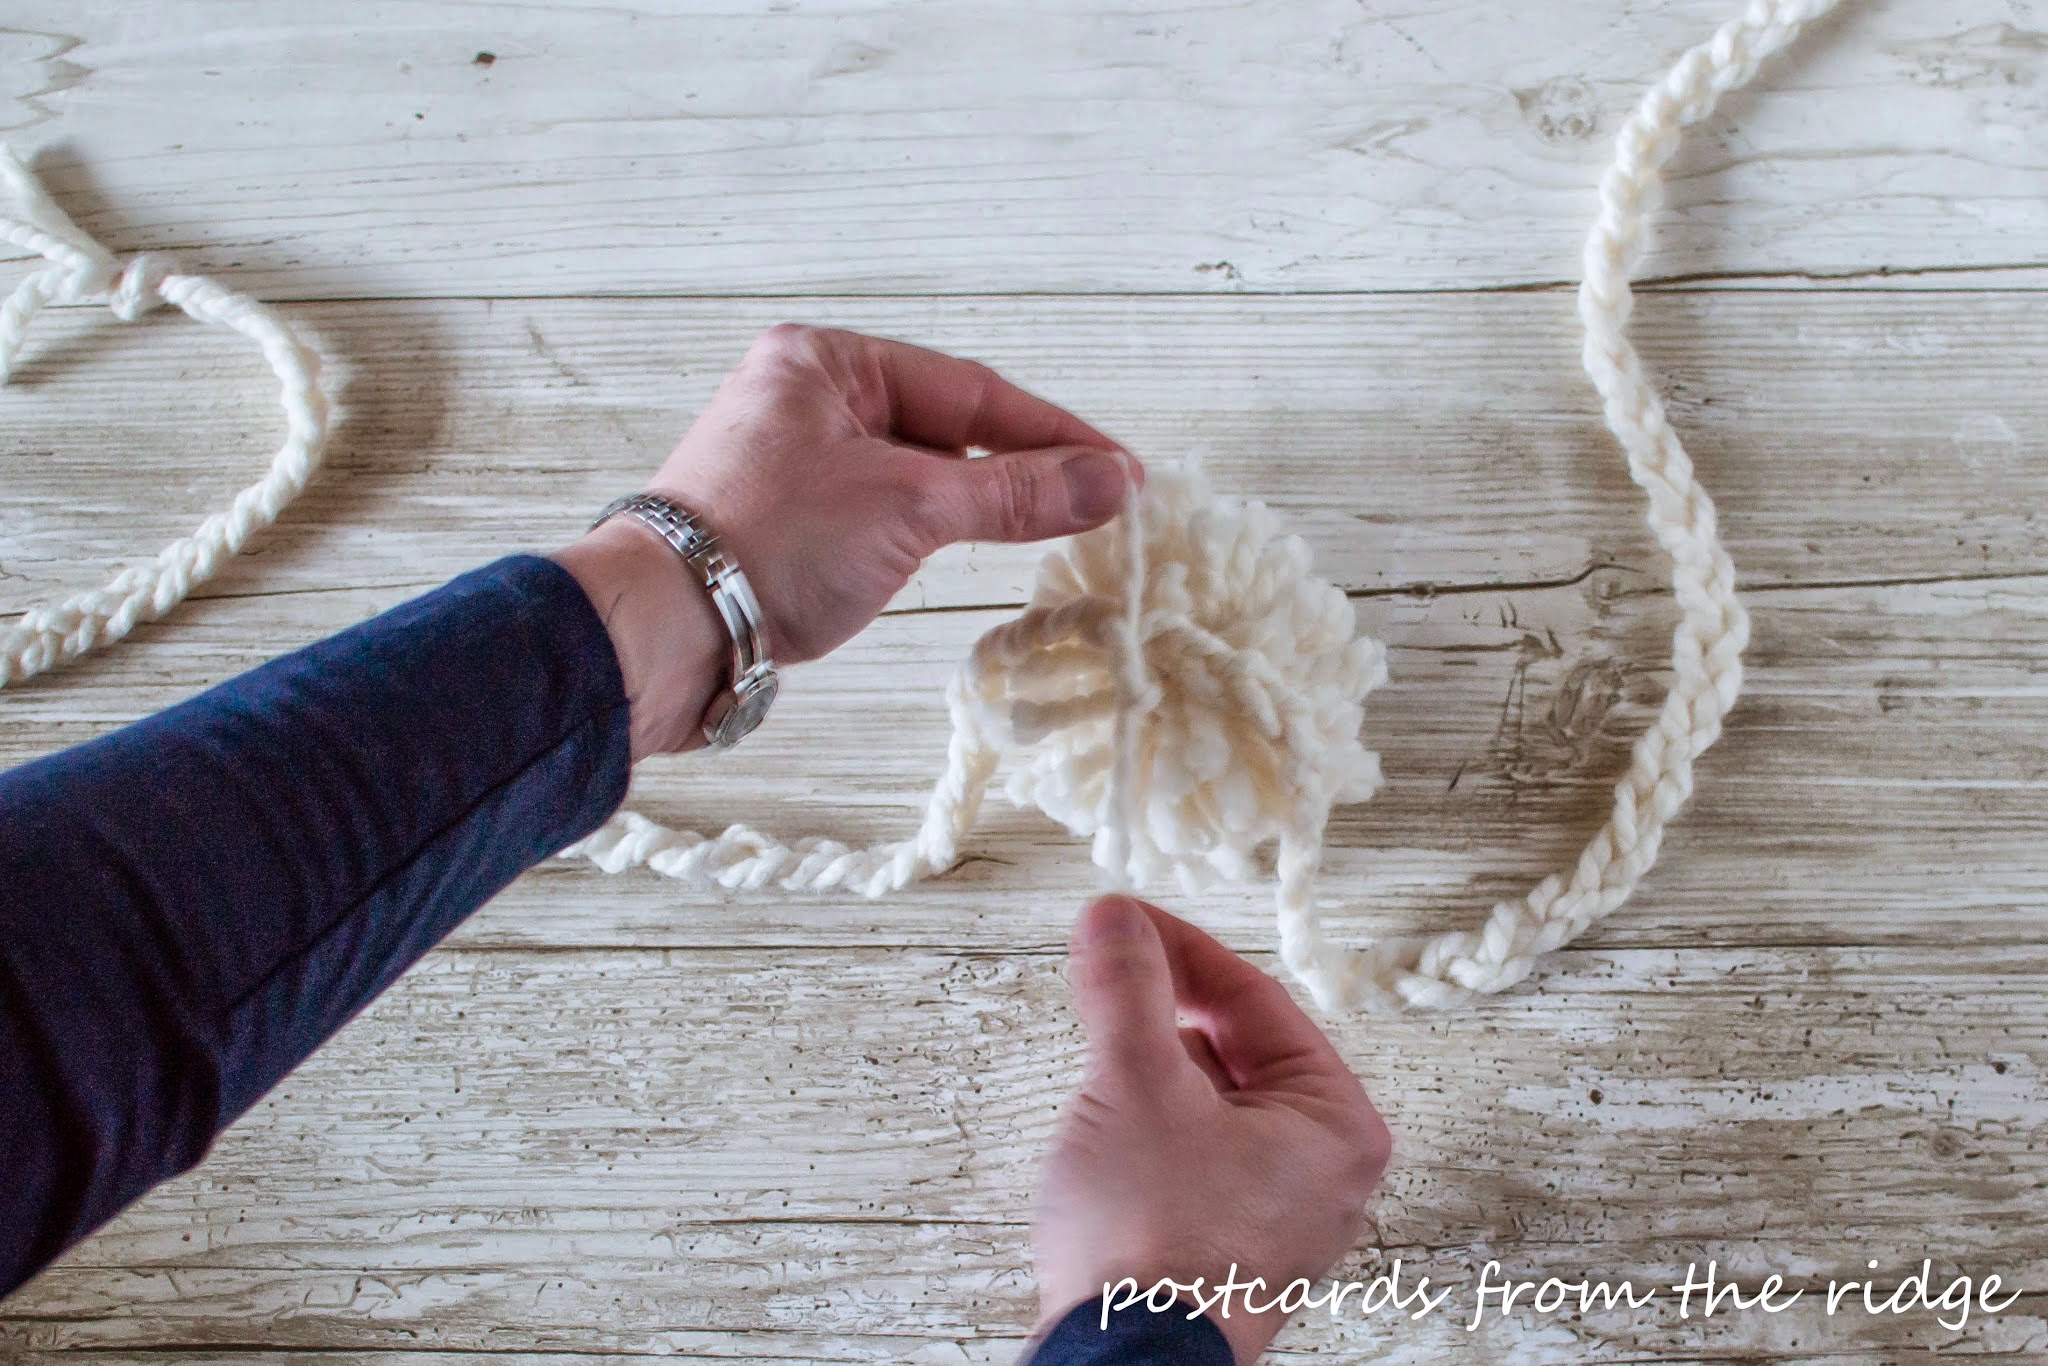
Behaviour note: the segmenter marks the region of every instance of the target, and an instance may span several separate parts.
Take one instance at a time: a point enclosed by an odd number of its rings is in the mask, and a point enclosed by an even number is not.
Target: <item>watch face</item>
[[[767,713],[777,694],[778,684],[776,676],[770,673],[743,682],[731,696],[731,705],[715,723],[709,743],[721,748],[733,745],[757,728]]]

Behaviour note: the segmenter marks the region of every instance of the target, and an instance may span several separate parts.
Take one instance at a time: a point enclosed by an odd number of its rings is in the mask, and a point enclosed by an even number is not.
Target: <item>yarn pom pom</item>
[[[983,639],[968,672],[968,690],[1010,763],[1006,792],[1018,804],[1038,807],[1080,837],[1092,837],[1094,861],[1133,887],[1157,886],[1171,872],[1183,888],[1253,876],[1255,850],[1291,835],[1316,848],[1332,805],[1369,798],[1381,782],[1377,756],[1360,743],[1364,697],[1386,678],[1383,647],[1358,631],[1351,604],[1338,587],[1312,576],[1310,549],[1261,503],[1216,498],[1199,474],[1151,473],[1137,509],[1139,545],[1128,544],[1131,516],[1074,539],[1044,560],[1029,612]],[[1119,719],[1128,725],[1123,793],[1118,793]]]

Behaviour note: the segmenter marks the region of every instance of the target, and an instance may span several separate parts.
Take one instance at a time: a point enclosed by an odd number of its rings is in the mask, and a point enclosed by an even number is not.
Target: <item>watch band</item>
[[[673,500],[659,493],[639,492],[613,500],[591,523],[592,530],[616,516],[627,515],[642,523],[673,548],[705,588],[732,643],[731,672],[724,689],[713,700],[703,722],[704,739],[714,748],[728,748],[756,728],[777,691],[776,673],[764,639],[761,608],[744,573],[696,517]]]

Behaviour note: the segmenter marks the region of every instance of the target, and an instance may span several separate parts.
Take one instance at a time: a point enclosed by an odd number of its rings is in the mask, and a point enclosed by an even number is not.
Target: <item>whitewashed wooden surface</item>
[[[1333,921],[1353,937],[1456,925],[1576,851],[1659,693],[1668,601],[1630,489],[1577,372],[1568,279],[1605,139],[1640,84],[1722,16],[1726,0],[1360,3],[751,3],[722,6],[12,2],[0,22],[0,128],[110,246],[170,248],[288,306],[331,356],[341,417],[329,470],[253,555],[128,647],[0,697],[0,763],[83,740],[515,547],[548,548],[656,458],[755,329],[788,316],[888,332],[983,357],[1160,459],[1198,450],[1219,483],[1284,507],[1393,656],[1370,721],[1392,783],[1332,826]],[[1639,331],[1712,489],[1757,619],[1750,688],[1641,899],[1516,994],[1452,1019],[1351,1019],[1333,1027],[1403,1141],[1357,1276],[1398,1258],[1462,1286],[1493,1256],[1521,1274],[1670,1279],[1696,1259],[1812,1287],[1865,1270],[1998,1273],[2027,1296],[1951,1334],[1931,1316],[1602,1313],[1564,1325],[1558,1360],[1884,1363],[1962,1354],[2048,1362],[2048,524],[2048,257],[2048,5],[2021,0],[1854,3],[1682,157]],[[206,1166],[152,1196],[0,1307],[0,1358],[29,1362],[587,1363],[657,1354],[735,1361],[1008,1361],[1032,1313],[1024,1227],[1034,1163],[1080,1058],[1058,951],[1091,872],[1041,816],[1000,809],[956,874],[889,904],[682,896],[663,883],[551,864],[520,881],[225,1137]],[[87,583],[181,530],[258,467],[276,424],[266,376],[233,342],[160,315],[135,328],[75,310],[39,323],[31,361],[0,399],[0,613]],[[937,683],[970,640],[1022,601],[1033,554],[981,548],[942,556],[869,634],[794,678],[773,726],[728,761],[649,764],[636,799],[672,819],[875,837],[906,827],[944,744]],[[1281,1339],[1283,1359],[1535,1362],[1528,1336],[1466,1335],[1449,1313],[1422,1325],[1304,1322]],[[1271,942],[1257,892],[1175,903],[1247,951]]]

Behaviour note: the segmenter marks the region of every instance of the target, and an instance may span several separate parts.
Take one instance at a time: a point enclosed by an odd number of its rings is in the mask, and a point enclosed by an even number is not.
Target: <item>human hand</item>
[[[762,609],[768,652],[779,665],[822,657],[871,622],[930,553],[958,540],[1032,541],[1085,531],[1116,515],[1139,468],[1112,440],[1064,410],[1018,389],[984,366],[899,342],[785,323],[762,333],[646,487],[672,496],[706,523],[747,576]],[[688,747],[722,670],[724,636],[712,608],[672,553],[629,519],[617,519],[557,556],[589,590],[618,647],[634,714],[634,755]],[[964,459],[968,447],[986,448],[989,456]]]
[[[1257,1303],[1268,1304],[1295,1278],[1317,1281],[1353,1247],[1365,1224],[1365,1205],[1390,1158],[1391,1137],[1356,1077],[1280,984],[1193,926],[1142,902],[1112,895],[1090,904],[1074,931],[1070,952],[1074,991],[1091,1047],[1083,1085],[1067,1110],[1042,1177],[1032,1234],[1044,1325],[1129,1277],[1143,1290],[1168,1277],[1186,1287],[1201,1278],[1212,1293],[1236,1267],[1238,1285],[1262,1277]],[[1286,1321],[1278,1310],[1249,1315],[1241,1298],[1209,1311],[1242,1365],[1255,1359]]]

